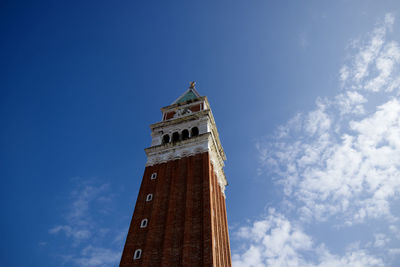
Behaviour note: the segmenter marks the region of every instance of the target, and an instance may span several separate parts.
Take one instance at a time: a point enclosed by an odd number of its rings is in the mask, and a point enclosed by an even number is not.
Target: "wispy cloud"
[[[308,36],[307,35],[305,32],[302,32],[300,35],[299,33],[298,42],[301,48],[305,49],[306,48],[310,45]]]
[[[293,219],[275,213],[249,227],[242,228],[238,233],[238,237],[249,241],[248,248],[235,255],[235,266],[383,266],[382,258],[388,260],[388,255],[371,255],[368,251],[374,248],[397,249],[391,246],[393,240],[384,233],[369,233],[371,242],[361,244],[364,248],[346,250],[343,255],[333,255],[327,248],[328,244],[323,243],[316,245],[308,235],[301,230],[301,225],[310,225],[330,222],[330,227],[340,228],[353,227],[375,220],[381,222],[387,233],[395,231],[394,226],[399,219],[392,211],[392,205],[400,196],[400,100],[398,99],[400,82],[400,46],[398,42],[387,40],[394,24],[394,16],[388,13],[365,40],[353,41],[350,60],[339,71],[340,94],[331,99],[317,99],[315,108],[311,111],[297,114],[289,122],[278,128],[276,135],[272,138],[261,140],[257,143],[263,170],[274,177],[277,184],[282,186],[285,197],[282,201],[290,204]],[[281,247],[271,247],[265,242],[259,241],[269,239],[270,245],[275,233],[287,238]],[[258,230],[261,225],[268,225],[261,237],[256,238],[252,235],[246,236],[242,233],[251,233]],[[272,255],[277,248],[288,252],[278,255]],[[304,255],[311,255],[307,250],[312,250],[314,255],[307,259]],[[302,245],[297,247],[300,236]],[[251,264],[250,258],[257,262]]]
[[[69,244],[69,248],[60,252],[61,258],[69,265],[73,264],[77,266],[115,266],[120,258],[121,252],[122,234],[113,223],[113,227],[107,227],[108,223],[105,214],[109,214],[112,209],[114,195],[110,193],[110,186],[106,183],[100,183],[93,179],[80,179],[70,194],[70,204],[64,217],[62,224],[56,225],[48,230],[49,234],[53,235],[59,238],[66,238],[63,244]]]
[[[383,21],[369,34],[369,39],[365,42],[360,41],[360,40],[353,42],[352,46],[355,51],[355,55],[350,63],[343,66],[340,71],[340,78],[346,90],[366,90],[376,92],[381,90],[383,86],[387,85],[391,80],[395,64],[399,62],[399,47],[397,42],[386,40],[387,32],[391,31],[395,20],[393,15],[389,13],[385,17]]]
[[[74,262],[79,266],[91,267],[92,266],[116,266],[117,262],[120,260],[121,252],[108,248],[98,247],[94,247],[89,245],[82,249],[80,254],[75,256],[72,260]]]
[[[67,237],[71,237],[75,245],[77,245],[81,242],[91,237],[94,231],[96,231],[95,226],[96,224],[93,218],[94,211],[100,212],[105,210],[107,207],[103,206],[98,210],[90,210],[90,206],[98,205],[98,202],[102,200],[104,194],[108,194],[109,184],[94,185],[91,181],[81,181],[73,190],[70,197],[71,205],[68,209],[68,211],[65,215],[65,224],[55,226],[49,230],[50,234],[64,233]]]
[[[384,23],[375,29],[366,46],[359,47],[359,51],[350,64],[352,68],[346,67],[350,73],[351,82],[347,82],[344,91],[331,100],[318,100],[316,109],[304,114],[299,114],[287,124],[281,127],[275,141],[257,144],[263,154],[263,164],[275,167],[279,183],[283,184],[286,195],[303,203],[301,211],[303,217],[313,217],[318,220],[324,220],[331,215],[340,214],[346,217],[348,223],[361,222],[366,218],[384,216],[393,219],[390,209],[389,199],[395,197],[400,188],[400,153],[400,104],[398,99],[385,93],[386,99],[383,103],[366,111],[364,106],[373,95],[364,91],[385,91],[381,82],[375,82],[377,77],[381,77],[383,71],[386,78],[398,75],[398,72],[392,73],[399,58],[397,54],[400,49],[398,43],[385,41],[385,33],[393,25],[393,15],[387,15]],[[391,64],[387,63],[386,69],[375,76],[371,70],[374,65],[380,66],[382,58],[392,60]],[[385,82],[386,88],[394,88],[393,83]]]

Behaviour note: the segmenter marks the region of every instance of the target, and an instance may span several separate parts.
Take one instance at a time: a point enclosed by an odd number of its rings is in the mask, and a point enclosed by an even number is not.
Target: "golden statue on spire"
[[[191,81],[193,82],[190,82],[190,87],[188,88],[192,89],[195,89],[195,83],[196,85],[195,81]]]

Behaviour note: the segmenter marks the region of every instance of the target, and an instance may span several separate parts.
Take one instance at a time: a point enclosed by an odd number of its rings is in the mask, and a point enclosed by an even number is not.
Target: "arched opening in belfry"
[[[194,136],[198,136],[199,134],[199,129],[197,127],[193,127],[191,130],[191,136],[193,137]]]
[[[180,136],[178,132],[174,132],[172,136],[172,141],[175,142],[179,141],[180,140]]]
[[[189,138],[189,131],[186,129],[185,128],[182,132],[182,140],[185,140]]]
[[[167,134],[166,133],[163,137],[162,142],[163,140],[163,144],[169,143],[170,141],[170,136]]]

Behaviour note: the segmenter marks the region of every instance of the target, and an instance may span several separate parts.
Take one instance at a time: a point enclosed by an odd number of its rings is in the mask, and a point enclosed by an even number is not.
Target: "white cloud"
[[[381,233],[373,235],[375,236],[375,241],[373,245],[375,247],[384,247],[388,242],[389,244],[390,239],[384,234]]]
[[[325,112],[326,104],[322,103],[322,101],[317,101],[317,104],[318,108],[308,113],[307,116],[305,124],[305,129],[308,133],[309,135],[313,135],[317,133],[317,134],[322,135],[327,131],[328,131],[331,125],[331,121],[329,117]]]
[[[67,249],[63,248],[59,255],[66,263],[73,264],[77,266],[115,266],[120,259],[121,251],[121,240],[122,236],[120,229],[115,229],[104,227],[104,223],[99,223],[98,218],[102,217],[104,221],[104,214],[109,214],[113,200],[113,196],[109,191],[109,184],[97,184],[92,178],[91,180],[81,180],[72,191],[70,197],[70,204],[64,217],[64,222],[49,229],[49,234],[62,238],[59,234],[63,233],[69,242],[62,242],[71,246]]]
[[[332,100],[317,100],[315,109],[305,114],[299,113],[285,125],[280,128],[275,140],[264,143],[260,142],[257,146],[260,151],[263,164],[274,170],[279,184],[283,185],[285,194],[294,201],[298,201],[302,204],[298,209],[300,217],[304,220],[316,219],[323,222],[333,215],[340,215],[348,225],[362,222],[369,218],[379,218],[383,216],[390,220],[396,220],[390,211],[390,202],[400,196],[395,193],[400,191],[400,133],[400,102],[392,95],[378,107],[366,109],[364,105],[368,102],[372,94],[352,89],[361,89],[361,84],[366,84],[365,89],[383,93],[393,89],[393,82],[386,82],[389,76],[399,75],[397,68],[400,58],[400,47],[395,41],[386,42],[386,33],[392,26],[395,17],[389,14],[383,24],[376,26],[366,46],[359,45],[359,51],[353,58],[353,62],[341,69],[341,81],[347,81],[343,91]],[[376,77],[372,77],[371,66],[375,63],[379,72]]]
[[[350,74],[349,69],[347,66],[343,66],[340,70],[340,78],[341,82],[346,82]]]
[[[365,89],[371,91],[378,91],[382,90],[382,87],[386,85],[391,79],[391,75],[394,69],[396,63],[398,63],[400,58],[400,49],[399,45],[395,42],[391,42],[385,46],[382,51],[375,60],[375,67],[377,74],[376,76],[366,82]],[[391,89],[387,90],[390,91]]]
[[[383,22],[374,29],[370,35],[370,38],[367,42],[363,43],[359,41],[353,43],[353,47],[358,50],[351,63],[342,67],[339,72],[340,80],[342,83],[342,87],[348,90],[366,90],[375,92],[380,90],[389,80],[393,70],[394,64],[399,62],[399,45],[395,42],[386,43],[385,39],[388,31],[391,31],[394,23],[394,16],[391,14],[387,14]]]
[[[109,186],[108,184],[104,184],[96,186],[89,183],[83,183],[71,193],[72,201],[72,205],[70,211],[67,215],[67,219],[71,224],[80,225],[87,225],[91,223],[92,219],[90,215],[90,205],[97,201],[98,201],[104,198],[103,193],[108,190]]]
[[[74,228],[74,230],[71,226],[67,225],[59,225],[49,230],[50,235],[51,234],[56,234],[60,232],[64,232],[67,237],[72,237],[74,240],[79,242],[90,237],[91,234],[89,230],[85,229],[78,229]]]
[[[324,267],[336,267],[341,266],[356,267],[379,266],[384,266],[384,262],[382,259],[369,255],[365,250],[360,250],[350,251],[346,252],[344,256],[333,255],[327,251],[323,247],[320,252],[319,263],[315,266]]]
[[[57,234],[61,232],[73,239],[74,245],[78,245],[82,241],[91,237],[96,230],[95,227],[96,223],[92,217],[93,211],[89,207],[95,205],[97,200],[104,198],[104,193],[108,190],[109,186],[108,184],[104,184],[97,186],[94,185],[89,182],[82,182],[71,192],[71,204],[65,217],[65,224],[55,226],[49,230],[49,234]],[[99,211],[100,211],[106,207],[102,207]]]
[[[291,266],[350,266],[383,266],[383,261],[376,257],[371,256],[367,252],[356,247],[348,249],[344,256],[333,255],[323,244],[316,246],[312,238],[303,231],[299,225],[294,224],[282,215],[271,209],[268,215],[261,220],[255,222],[250,226],[246,226],[239,229],[235,237],[247,245],[243,250],[233,254],[233,266],[243,267],[258,266],[268,266],[272,267]]]
[[[96,247],[89,245],[82,250],[80,255],[73,258],[73,261],[79,266],[87,267],[96,266],[115,266],[116,263],[119,262],[121,254],[117,251],[106,248]]]
[[[355,91],[346,91],[345,93],[337,95],[335,99],[336,100],[335,102],[339,111],[342,116],[346,114],[364,114],[365,110],[363,104],[367,102],[367,100],[364,96],[359,93]]]
[[[271,213],[265,218],[239,230],[236,237],[247,242],[247,249],[234,253],[234,262],[236,266],[382,266],[391,262],[398,254],[391,234],[398,240],[400,236],[400,231],[396,224],[399,220],[393,212],[393,204],[400,199],[400,98],[400,45],[395,41],[387,40],[394,23],[394,16],[388,13],[382,23],[378,24],[368,37],[368,42],[359,41],[352,43],[356,53],[350,58],[350,62],[342,67],[339,72],[340,93],[332,99],[317,99],[316,106],[313,110],[296,114],[289,122],[278,128],[275,137],[261,140],[257,144],[263,169],[272,174],[276,182],[283,187],[284,195],[282,202],[289,203],[287,214],[293,216],[296,220],[291,220],[281,214]],[[302,226],[315,224],[333,228],[337,231],[347,228],[361,229],[361,225],[369,229],[363,242],[353,239],[341,255],[333,253],[322,243],[318,244],[302,230]],[[379,230],[368,228],[373,223],[380,224]]]
[[[349,121],[350,132],[342,133],[340,141],[329,143],[325,146],[320,146],[320,138],[314,140],[310,143],[303,143],[295,160],[289,159],[288,165],[296,165],[296,176],[302,178],[295,184],[291,183],[287,185],[296,187],[296,198],[304,203],[306,207],[312,211],[314,217],[322,220],[329,216],[340,212],[348,216],[354,215],[353,220],[362,221],[367,217],[390,216],[389,202],[400,189],[400,138],[400,103],[396,100],[391,100],[377,108],[375,114],[358,121]],[[286,149],[292,149],[291,145]],[[324,148],[318,150],[318,146]]]
[[[304,234],[302,230],[297,227],[292,225],[283,215],[277,213],[273,210],[270,210],[268,216],[262,220],[254,222],[252,226],[248,227],[243,227],[239,229],[237,236],[245,241],[252,243],[242,255],[238,254],[233,254],[233,266],[297,266],[304,265],[304,260],[299,251],[311,249],[312,241],[308,236]]]

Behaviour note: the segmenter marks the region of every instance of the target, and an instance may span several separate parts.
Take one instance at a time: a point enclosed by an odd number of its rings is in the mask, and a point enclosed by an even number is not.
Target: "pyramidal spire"
[[[195,99],[199,97],[200,97],[200,95],[195,88],[195,81],[191,81],[190,84],[189,88],[179,97],[171,104],[176,104],[186,102],[186,101]]]

